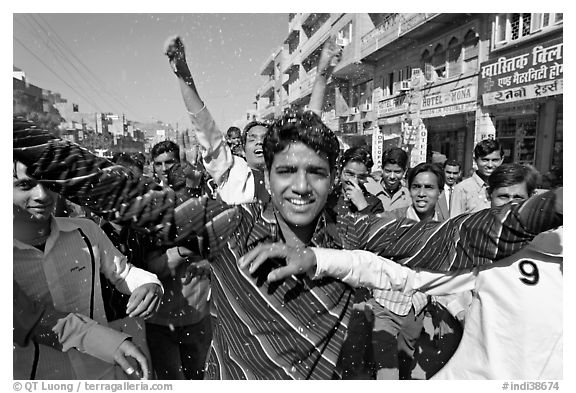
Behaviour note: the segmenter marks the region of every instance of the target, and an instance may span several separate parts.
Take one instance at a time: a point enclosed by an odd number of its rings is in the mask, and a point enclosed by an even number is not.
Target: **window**
[[[546,28],[563,21],[563,13],[533,13],[531,21],[531,32],[536,32],[544,28]]]
[[[462,71],[461,61],[462,47],[455,36],[450,41],[448,45],[447,56],[448,67],[447,74],[450,77],[460,74]]]
[[[463,49],[464,64],[464,68],[463,72],[473,72],[477,71],[478,66],[479,48],[479,36],[475,31],[471,29],[466,34],[464,38]]]
[[[432,57],[432,65],[436,74],[436,77],[446,77],[446,53],[441,43],[435,46],[434,54]]]
[[[388,94],[386,95],[392,95],[394,91],[393,92],[394,78],[394,73],[389,73],[388,76],[388,84],[387,88]]]
[[[423,70],[426,81],[433,81],[434,76],[433,75],[434,72],[432,64],[432,57],[428,50],[425,50],[422,55],[420,62],[422,71]]]
[[[494,24],[494,41],[496,46],[502,45],[525,37],[560,24],[563,22],[563,13],[508,13],[506,14],[497,14]]]
[[[344,26],[338,33],[337,38],[337,44],[338,42],[341,46],[345,46],[347,45],[351,42],[352,38],[352,22],[350,22]]]

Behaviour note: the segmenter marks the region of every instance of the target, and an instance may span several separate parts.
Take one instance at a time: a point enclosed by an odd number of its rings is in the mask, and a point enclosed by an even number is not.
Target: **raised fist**
[[[183,71],[185,66],[187,69],[185,54],[185,50],[184,45],[181,40],[179,36],[172,36],[167,39],[164,46],[164,54],[168,57],[174,72],[178,75]]]

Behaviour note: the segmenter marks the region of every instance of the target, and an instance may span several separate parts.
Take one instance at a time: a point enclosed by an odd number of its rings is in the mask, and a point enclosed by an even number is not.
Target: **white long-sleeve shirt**
[[[475,296],[467,315],[462,339],[456,352],[446,365],[433,377],[437,379],[562,379],[562,348],[563,344],[562,315],[563,261],[562,241],[563,228],[538,235],[529,246],[512,256],[488,265],[466,271],[443,273],[413,270],[366,251],[352,251],[313,249],[317,259],[316,278],[330,276],[338,278],[354,287],[360,286],[399,290],[409,294],[419,290],[432,295],[446,295],[474,289]]]
[[[205,106],[199,113],[190,116],[191,121],[196,131],[197,138],[201,148],[200,150],[203,158],[203,163],[207,171],[214,180],[218,187],[218,193],[224,202],[231,204],[251,203],[255,201],[255,188],[254,175],[245,160],[233,155],[231,150],[208,110]]]

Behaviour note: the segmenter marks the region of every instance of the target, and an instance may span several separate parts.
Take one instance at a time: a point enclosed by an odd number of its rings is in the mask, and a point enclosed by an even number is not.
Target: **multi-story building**
[[[347,144],[370,144],[377,163],[383,149],[392,146],[401,146],[411,153],[411,166],[437,156],[461,160],[466,174],[473,166],[472,153],[475,143],[484,138],[496,138],[502,142],[507,152],[507,160],[532,164],[544,174],[553,166],[561,166],[562,140],[562,92],[563,14],[467,14],[417,13],[357,14],[289,14],[288,35],[282,48],[267,60],[260,72],[270,78],[259,91],[257,99],[269,99],[264,105],[257,105],[257,117],[266,118],[277,115],[286,107],[304,108],[308,104],[322,44],[334,34],[343,48],[342,59],[335,69],[326,93],[322,117],[324,121]]]
[[[479,135],[486,129],[494,129],[496,137],[503,145],[506,151],[506,160],[534,165],[542,174],[547,173],[552,167],[561,168],[563,155],[563,13],[509,13],[507,14],[490,14],[486,21],[490,35],[490,52],[487,59],[480,64],[479,77],[479,104],[488,121],[479,127]]]

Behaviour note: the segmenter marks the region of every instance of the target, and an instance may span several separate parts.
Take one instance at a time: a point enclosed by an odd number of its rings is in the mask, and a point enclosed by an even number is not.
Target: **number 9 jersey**
[[[540,234],[525,248],[512,256],[480,268],[475,282],[474,297],[466,316],[463,337],[456,352],[444,367],[433,379],[540,379],[557,380],[562,378],[563,315],[563,253],[562,249],[563,227]]]

